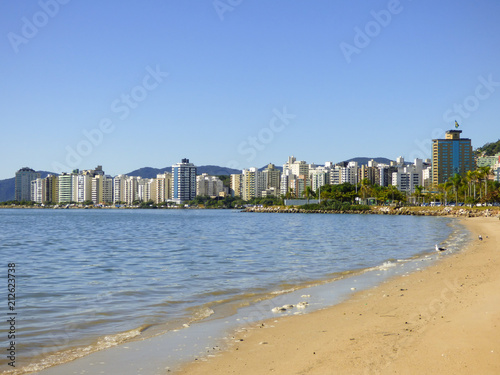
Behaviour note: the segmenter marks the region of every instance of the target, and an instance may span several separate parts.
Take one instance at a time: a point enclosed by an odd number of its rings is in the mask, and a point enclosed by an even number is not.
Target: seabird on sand
[[[479,240],[482,241],[483,239],[484,238],[480,235],[478,235]]]
[[[447,249],[440,247],[439,248],[437,244],[436,244],[435,245],[435,250],[438,251],[444,251]]]

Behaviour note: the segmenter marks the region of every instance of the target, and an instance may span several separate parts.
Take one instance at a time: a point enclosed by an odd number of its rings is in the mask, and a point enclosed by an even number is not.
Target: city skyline
[[[149,165],[174,164],[182,155],[214,165],[239,169],[265,165],[299,149],[303,159],[318,163],[328,159],[337,162],[359,155],[389,157],[387,150],[406,159],[430,158],[431,139],[440,138],[457,121],[477,148],[490,140],[497,130],[500,72],[497,42],[500,29],[496,19],[500,4],[491,0],[479,4],[399,0],[331,3],[325,0],[312,3],[211,1],[195,4],[153,1],[142,5],[131,2],[95,4],[58,0],[42,0],[26,4],[13,2],[0,5],[0,27],[3,76],[0,106],[3,122],[0,179],[8,179],[22,166],[59,173],[104,162],[112,176]]]

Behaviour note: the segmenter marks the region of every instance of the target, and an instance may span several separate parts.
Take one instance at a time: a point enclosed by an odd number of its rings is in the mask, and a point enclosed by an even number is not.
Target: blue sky
[[[430,156],[430,140],[459,122],[463,137],[471,138],[474,148],[499,138],[500,96],[499,1],[488,0],[474,2],[393,0],[389,1],[307,1],[275,0],[119,1],[44,0],[38,1],[6,1],[0,5],[0,64],[1,68],[0,113],[2,124],[0,179],[12,177],[22,167],[53,171],[93,168],[100,163],[108,174],[115,175],[146,166],[166,167],[186,157],[198,166],[210,164],[240,168],[284,163],[290,154],[312,163],[336,162],[358,156],[395,158],[401,155],[408,159]]]

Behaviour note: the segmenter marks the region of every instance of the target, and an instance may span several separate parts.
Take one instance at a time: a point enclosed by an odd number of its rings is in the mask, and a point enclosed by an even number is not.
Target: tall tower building
[[[188,161],[190,159],[182,159],[181,163],[178,163],[172,166],[172,191],[173,199],[176,203],[180,203],[194,199],[196,196],[196,166]]]
[[[281,172],[280,170],[276,168],[274,164],[268,164],[267,168],[262,171],[262,173],[264,177],[264,190],[267,189],[273,188],[277,191],[281,190],[280,189]]]
[[[446,132],[445,139],[434,139],[432,147],[432,183],[435,185],[444,183],[456,173],[463,177],[467,171],[475,169],[475,163],[472,150],[471,140],[467,138],[460,138],[461,130],[450,130]]]
[[[40,173],[36,172],[30,168],[24,167],[16,172],[15,177],[15,201],[31,201],[31,182],[36,179],[40,178]]]

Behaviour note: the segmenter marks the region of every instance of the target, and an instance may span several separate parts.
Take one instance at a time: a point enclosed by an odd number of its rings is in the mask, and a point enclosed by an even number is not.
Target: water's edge
[[[91,368],[97,372],[131,374],[141,373],[150,375],[164,373],[168,370],[173,370],[186,363],[195,360],[202,360],[221,350],[232,342],[232,332],[265,320],[293,314],[301,314],[334,305],[346,299],[356,291],[373,287],[394,276],[401,276],[420,269],[449,254],[459,251],[465,247],[469,238],[469,232],[454,218],[450,224],[455,227],[448,238],[443,242],[449,250],[444,254],[424,252],[409,259],[391,259],[376,267],[348,271],[312,282],[290,286],[286,289],[256,298],[252,303],[245,303],[225,310],[230,315],[210,313],[211,308],[207,305],[207,316],[180,329],[176,329],[163,333],[145,337],[144,331],[126,339],[122,343],[118,342],[106,349],[98,351],[69,363],[59,365],[36,373],[47,375],[67,374],[78,370]],[[277,313],[272,311],[273,307],[291,304],[295,305],[300,302],[308,302],[307,307],[300,309],[295,306],[284,312]],[[34,373],[32,372],[6,372],[10,374]]]

